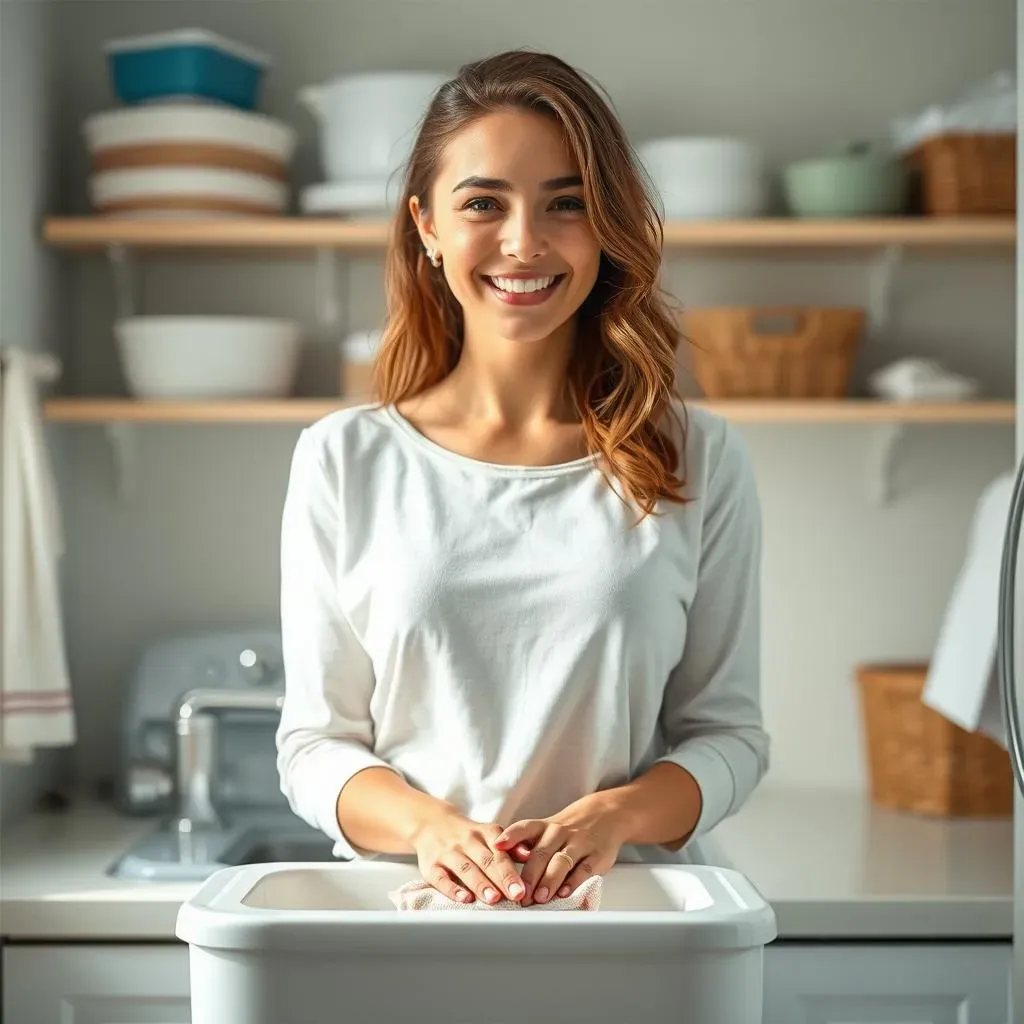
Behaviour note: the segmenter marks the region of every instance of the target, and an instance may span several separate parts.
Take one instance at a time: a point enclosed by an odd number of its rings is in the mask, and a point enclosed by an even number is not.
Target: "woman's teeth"
[[[488,280],[497,288],[505,292],[520,293],[528,293],[542,290],[551,286],[556,280],[555,275],[530,279],[497,277],[489,277]]]

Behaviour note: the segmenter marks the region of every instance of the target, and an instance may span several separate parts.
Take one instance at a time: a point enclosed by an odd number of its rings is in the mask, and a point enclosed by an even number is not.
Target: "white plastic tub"
[[[179,912],[175,935],[190,945],[192,1024],[501,1024],[580,1022],[591,1024],[659,1024],[684,1020],[689,1024],[761,1024],[763,946],[777,936],[774,913],[745,877],[733,871],[707,867],[620,864],[607,873],[599,912],[501,911],[456,913],[395,911],[386,893],[417,877],[415,866],[377,862],[331,864],[267,864],[224,869],[209,878]]]

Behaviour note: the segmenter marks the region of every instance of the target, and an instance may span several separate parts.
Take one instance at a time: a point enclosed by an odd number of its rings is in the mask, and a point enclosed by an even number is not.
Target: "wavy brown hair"
[[[601,253],[597,282],[580,308],[567,385],[589,447],[645,516],[654,513],[658,499],[681,503],[685,474],[685,427],[679,423],[680,446],[661,428],[666,416],[674,414],[676,355],[680,340],[679,324],[661,295],[658,281],[663,241],[662,223],[648,176],[637,159],[610,105],[584,75],[555,56],[516,49],[466,65],[435,93],[422,121],[405,173],[403,193],[392,226],[386,261],[387,318],[375,364],[375,392],[381,404],[399,403],[440,382],[456,366],[462,347],[462,310],[443,277],[427,259],[408,202],[414,195],[425,208],[447,144],[470,124],[488,114],[514,108],[546,115],[560,124],[581,172],[585,203]]]

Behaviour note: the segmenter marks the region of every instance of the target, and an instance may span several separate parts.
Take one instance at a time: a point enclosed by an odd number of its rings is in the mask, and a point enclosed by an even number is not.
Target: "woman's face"
[[[585,208],[579,169],[566,144],[560,126],[552,119],[526,111],[510,110],[482,117],[449,143],[430,194],[428,209],[423,210],[414,196],[410,206],[425,245],[441,254],[443,274],[463,310],[467,334],[488,333],[516,342],[544,341],[574,316],[596,282],[601,254]]]

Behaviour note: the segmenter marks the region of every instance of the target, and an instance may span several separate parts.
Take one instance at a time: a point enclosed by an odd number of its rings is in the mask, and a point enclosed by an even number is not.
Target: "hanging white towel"
[[[971,530],[966,558],[948,606],[922,695],[922,702],[968,732],[981,731],[1006,747],[995,660],[1000,562],[1014,479],[1012,473],[1006,473],[987,486],[978,502]]]
[[[29,761],[35,748],[70,745],[76,740],[75,721],[66,656],[58,579],[58,563],[64,548],[56,485],[46,448],[37,390],[41,380],[56,378],[60,369],[57,359],[6,346],[0,353],[0,428],[2,435],[3,494],[2,517],[3,552],[2,619],[2,676],[0,680],[0,760]]]

